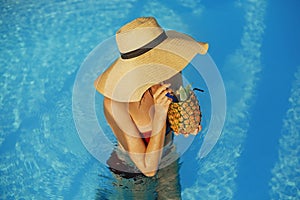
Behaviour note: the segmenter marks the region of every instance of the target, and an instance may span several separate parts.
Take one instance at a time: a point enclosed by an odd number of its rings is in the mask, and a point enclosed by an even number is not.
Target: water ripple
[[[290,107],[287,112],[285,118],[283,122],[282,135],[279,141],[279,157],[277,162],[272,170],[272,177],[269,183],[271,187],[270,194],[271,199],[289,199],[293,200],[300,199],[300,134],[300,81],[300,67],[298,67],[298,70],[295,75],[295,80],[291,91],[291,95],[289,99]]]

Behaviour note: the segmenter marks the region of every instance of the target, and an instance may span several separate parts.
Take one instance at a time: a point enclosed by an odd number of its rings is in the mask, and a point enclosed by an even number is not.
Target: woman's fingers
[[[171,98],[167,97],[166,95],[167,93],[171,93],[172,91],[172,90],[168,88],[171,84],[164,84],[162,85],[157,89],[153,95],[154,99],[155,99],[155,103],[168,104],[170,104],[172,102]]]
[[[202,130],[202,126],[200,125],[194,130],[195,131],[190,134],[195,135],[196,135]]]
[[[166,90],[162,92],[157,98],[157,100],[162,100],[160,101],[167,102],[169,100],[170,100],[172,99],[168,97],[167,94],[168,93],[171,91]]]
[[[171,98],[167,97],[166,94],[172,90],[168,89],[168,87],[172,84],[164,84],[159,86],[158,87],[154,93],[153,95],[153,99],[155,108],[155,112],[160,113],[165,116],[167,113],[169,106],[172,101]]]
[[[154,98],[159,98],[157,97],[161,96],[162,93],[166,93],[164,94],[168,93],[166,91],[171,84],[164,84],[162,85],[157,89],[153,95]]]

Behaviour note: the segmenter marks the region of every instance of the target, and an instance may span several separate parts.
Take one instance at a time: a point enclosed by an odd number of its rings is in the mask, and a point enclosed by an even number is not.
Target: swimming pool
[[[25,2],[17,1],[2,1],[0,25],[1,37],[0,44],[0,106],[1,110],[0,133],[0,199],[104,199],[114,192],[110,172],[106,167],[89,153],[78,136],[72,113],[72,102],[73,88],[77,73],[85,58],[99,43],[112,36],[119,27],[134,18],[141,16],[155,16],[163,27],[183,32],[210,43],[209,53],[218,67],[224,81],[227,99],[227,114],[224,128],[221,136],[211,152],[204,159],[199,157],[199,146],[203,138],[199,134],[181,157],[180,178],[182,199],[300,199],[299,145],[300,141],[299,114],[300,63],[296,47],[299,42],[299,23],[295,19],[299,18],[296,9],[299,3],[295,1],[286,5],[279,1],[253,0],[220,1],[216,2],[191,0],[140,1],[134,0],[123,2],[118,0],[106,1],[37,1],[29,0]]]

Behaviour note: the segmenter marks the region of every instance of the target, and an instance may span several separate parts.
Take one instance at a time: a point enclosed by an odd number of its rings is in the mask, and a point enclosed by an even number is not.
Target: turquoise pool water
[[[209,53],[219,70],[224,82],[227,100],[225,125],[221,135],[213,149],[203,159],[199,156],[201,147],[207,133],[207,126],[201,135],[196,136],[180,158],[181,165],[179,173],[182,199],[300,199],[300,148],[300,129],[299,124],[300,100],[300,63],[298,47],[300,43],[299,15],[296,10],[300,6],[298,1],[291,1],[284,3],[278,0],[270,1],[262,0],[210,1],[185,0],[109,1],[70,1],[5,1],[0,4],[0,111],[0,199],[106,199],[116,193],[110,171],[85,148],[74,122],[72,102],[75,81],[80,67],[90,52],[100,43],[114,35],[120,26],[139,16],[155,16],[163,27],[190,34],[195,38],[210,43]],[[210,101],[207,94],[204,98],[204,111],[210,116]],[[113,135],[107,134],[109,140],[114,141]],[[203,123],[208,126],[209,118]],[[102,97],[96,96],[96,100]]]

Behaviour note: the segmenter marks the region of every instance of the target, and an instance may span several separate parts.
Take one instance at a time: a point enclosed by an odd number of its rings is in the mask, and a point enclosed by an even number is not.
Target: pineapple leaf
[[[182,101],[183,101],[187,100],[190,94],[191,88],[192,88],[191,84],[187,85],[186,87],[180,86],[180,88],[176,91],[176,95],[179,96],[179,100]]]
[[[180,87],[177,91],[176,94],[180,96],[179,97],[180,101],[185,101],[187,99],[187,95],[185,90],[181,85]]]
[[[190,93],[192,87],[190,83],[189,85],[186,86],[185,91],[187,95],[188,97]]]

